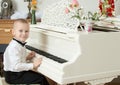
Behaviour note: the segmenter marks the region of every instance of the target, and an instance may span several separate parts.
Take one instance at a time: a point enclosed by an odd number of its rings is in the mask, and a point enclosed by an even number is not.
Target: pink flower
[[[65,10],[66,15],[67,14],[71,11],[67,8]]]
[[[79,6],[79,4],[77,0],[72,0],[72,6],[75,7]]]

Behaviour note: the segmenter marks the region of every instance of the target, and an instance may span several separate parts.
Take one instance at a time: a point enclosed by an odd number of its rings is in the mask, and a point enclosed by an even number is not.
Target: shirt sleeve
[[[9,50],[9,58],[10,64],[13,66],[10,66],[14,69],[12,70],[16,72],[23,71],[25,71],[33,69],[33,63],[30,63],[24,62],[23,63],[22,58],[25,58],[23,60],[26,61],[26,56],[23,57],[23,50],[20,49],[22,48],[15,47],[13,48],[11,49],[13,50]]]

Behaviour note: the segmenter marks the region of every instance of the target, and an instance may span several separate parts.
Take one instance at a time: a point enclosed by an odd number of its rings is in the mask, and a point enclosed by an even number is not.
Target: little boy
[[[42,59],[36,59],[32,62],[31,63],[27,63],[27,61],[33,59],[31,58],[35,57],[35,52],[32,52],[27,55],[25,45],[26,42],[25,42],[29,35],[29,25],[27,21],[23,19],[19,19],[15,21],[13,27],[12,31],[13,37],[13,38],[6,49],[4,53],[4,60],[3,65],[4,63],[4,68],[5,74],[4,72],[6,82],[10,84],[36,84],[45,85],[49,85],[49,84],[46,79],[43,75],[34,71],[31,71],[36,69],[40,66],[41,62]]]

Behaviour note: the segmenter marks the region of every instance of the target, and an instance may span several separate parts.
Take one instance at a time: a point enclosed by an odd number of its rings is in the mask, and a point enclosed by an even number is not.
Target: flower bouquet
[[[99,0],[99,7],[101,15],[102,15],[106,17],[113,17],[115,14],[114,10],[115,10],[114,0]]]
[[[82,14],[83,16],[82,12],[82,8],[78,2],[77,0],[71,0],[73,1],[69,4],[70,5],[66,7],[65,12],[67,14],[71,12],[75,15],[72,16],[72,18],[76,18],[80,20],[81,20]]]
[[[81,22],[83,14],[83,10],[82,6],[80,6],[79,2],[76,0],[72,0],[72,2],[65,8],[65,12],[66,14],[71,13],[72,13],[71,19],[72,18],[77,18],[78,19],[80,23],[79,26],[81,29],[82,30],[84,30],[81,24]]]

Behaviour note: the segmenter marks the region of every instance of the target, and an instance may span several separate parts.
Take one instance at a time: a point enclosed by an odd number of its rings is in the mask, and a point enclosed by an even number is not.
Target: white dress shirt
[[[4,66],[4,70],[7,71],[17,72],[30,70],[33,69],[33,63],[27,63],[26,58],[27,54],[25,46],[23,46],[18,42],[16,40],[12,40],[9,44],[4,53],[4,63],[3,61]]]

